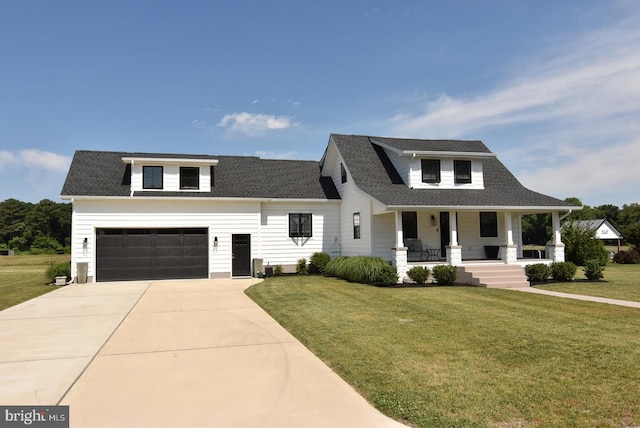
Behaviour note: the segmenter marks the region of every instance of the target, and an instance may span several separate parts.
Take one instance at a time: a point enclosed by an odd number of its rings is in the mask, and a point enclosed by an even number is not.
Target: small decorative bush
[[[640,264],[640,251],[634,249],[627,251],[621,251],[615,254],[613,258],[613,263],[628,264]]]
[[[414,266],[406,272],[409,278],[418,284],[425,284],[429,277],[430,273],[430,269],[427,267],[418,266]]]
[[[455,266],[445,265],[437,265],[432,268],[432,275],[438,285],[452,285],[457,278],[457,269]]]
[[[299,275],[307,275],[308,273],[308,269],[306,257],[298,260],[296,267],[296,273]]]
[[[309,273],[317,274],[321,274],[325,272],[326,264],[330,261],[330,257],[327,253],[323,252],[315,252],[310,258],[309,269]]]
[[[283,268],[281,264],[278,264],[274,266],[274,268],[273,272],[274,276],[282,276],[283,274]]]
[[[555,262],[551,264],[551,275],[554,280],[559,281],[570,281],[574,279],[577,270],[577,266],[571,262]]]
[[[543,282],[548,280],[552,273],[551,268],[547,265],[543,263],[538,263],[536,264],[530,264],[525,267],[525,272],[530,282]]]
[[[330,276],[334,276],[348,281],[366,284],[380,284],[389,285],[398,283],[398,275],[395,267],[382,258],[376,257],[357,256],[355,257],[337,257],[330,260],[325,267],[325,273]]]
[[[67,281],[71,279],[71,263],[69,262],[67,263],[62,263],[51,265],[47,270],[45,274],[47,279],[52,283],[55,282],[55,278],[61,276],[65,276],[67,279]]]
[[[605,266],[597,259],[593,259],[585,261],[585,265],[583,269],[586,277],[590,280],[599,280],[604,278],[604,272]]]

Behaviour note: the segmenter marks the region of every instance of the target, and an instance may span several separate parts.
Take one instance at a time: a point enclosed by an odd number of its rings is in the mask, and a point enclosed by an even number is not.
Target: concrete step
[[[504,265],[496,264],[494,265],[471,265],[458,267],[458,278],[456,283],[491,288],[500,288],[523,287],[529,286],[529,283],[522,267],[518,265]]]

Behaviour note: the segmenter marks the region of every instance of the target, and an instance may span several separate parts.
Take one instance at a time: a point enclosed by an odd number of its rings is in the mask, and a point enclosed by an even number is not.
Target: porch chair
[[[424,248],[420,239],[406,239],[404,243],[405,247],[408,249],[407,254],[407,261],[427,261],[427,253],[425,247]]]

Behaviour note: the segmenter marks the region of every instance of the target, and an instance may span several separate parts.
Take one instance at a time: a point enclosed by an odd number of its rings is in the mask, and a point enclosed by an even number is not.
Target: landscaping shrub
[[[308,273],[308,269],[306,257],[298,260],[296,267],[296,273],[299,275],[307,275]]]
[[[640,251],[634,250],[633,249],[628,251],[621,251],[615,254],[613,258],[613,262],[623,264],[640,264]]]
[[[409,278],[418,284],[424,284],[428,280],[430,273],[430,269],[427,267],[418,266],[414,266],[406,272]]]
[[[571,262],[555,262],[551,264],[551,275],[554,280],[559,281],[570,281],[574,279],[577,270],[577,266]]]
[[[278,264],[274,266],[274,270],[273,272],[274,276],[282,276],[283,274],[283,268],[281,264]]]
[[[586,260],[597,259],[604,264],[608,263],[610,256],[602,241],[596,237],[596,230],[570,222],[564,224],[562,230],[562,241],[565,245],[565,257],[566,261],[570,261],[577,265],[584,266]]]
[[[552,274],[551,269],[549,266],[543,263],[538,263],[536,264],[530,264],[525,267],[525,272],[530,282],[540,282],[547,281]]]
[[[309,273],[320,274],[324,273],[325,271],[326,264],[330,261],[330,257],[327,253],[323,252],[315,252],[310,258],[309,269]]]
[[[67,279],[67,281],[71,279],[71,262],[64,263],[54,264],[49,267],[45,273],[46,278],[52,283],[55,282],[55,278],[59,276],[65,276]]]
[[[586,278],[590,280],[601,280],[604,276],[604,271],[605,267],[600,261],[596,259],[587,260],[583,269],[585,274]]]
[[[355,256],[357,257],[337,257],[329,261],[325,267],[325,274],[337,277],[348,281],[366,284],[382,284],[386,285],[395,284],[399,281],[396,269],[384,259],[377,257]]]
[[[348,258],[343,256],[339,256],[332,259],[325,265],[325,274],[329,276],[334,276],[342,279],[344,271],[346,262]]]
[[[445,265],[437,265],[432,268],[432,275],[438,285],[452,285],[457,278],[457,269],[455,266]]]

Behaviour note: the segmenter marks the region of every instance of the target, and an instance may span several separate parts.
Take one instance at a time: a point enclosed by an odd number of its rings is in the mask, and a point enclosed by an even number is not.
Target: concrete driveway
[[[69,405],[71,427],[354,427],[398,427],[402,425],[382,415],[244,294],[244,290],[257,280],[191,280],[181,281],[127,282],[72,285],[0,312],[0,405]]]

